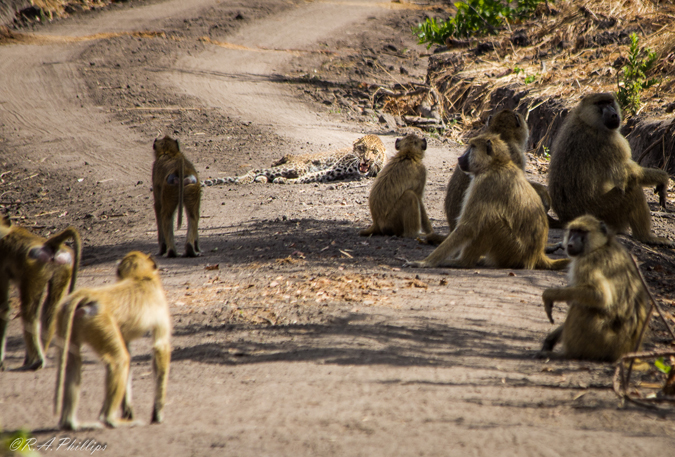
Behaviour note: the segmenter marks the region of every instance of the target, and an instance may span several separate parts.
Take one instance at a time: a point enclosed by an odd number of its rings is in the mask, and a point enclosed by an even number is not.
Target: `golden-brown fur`
[[[82,361],[80,352],[82,344],[86,343],[92,347],[106,365],[106,395],[99,419],[111,427],[128,424],[134,415],[130,403],[131,389],[129,343],[150,331],[153,335],[153,370],[155,374],[155,397],[152,422],[161,422],[169,370],[171,324],[168,306],[155,261],[146,254],[135,251],[126,255],[119,265],[117,271],[118,281],[114,284],[97,288],[79,290],[69,295],[59,307],[57,328],[62,347],[60,354],[54,405],[56,414],[61,413],[59,425],[61,429],[75,430],[82,427],[75,418],[78,404]],[[116,419],[116,413],[122,409],[122,420]],[[101,424],[90,424],[83,427],[97,427]]]
[[[57,305],[68,290],[72,291],[75,287],[81,252],[81,242],[79,234],[74,227],[69,227],[48,239],[38,236],[19,226],[11,225],[9,219],[0,217],[0,371],[4,368],[5,350],[10,309],[9,304],[9,292],[10,282],[14,282],[19,288],[21,317],[23,323],[26,352],[23,368],[35,370],[45,366],[45,355],[54,333],[55,315]],[[74,250],[62,244],[69,239],[73,239]]]
[[[507,144],[511,160],[521,169],[525,170],[526,160],[524,153],[529,135],[529,130],[525,119],[521,114],[505,108],[489,119],[484,134],[497,134]],[[464,197],[472,179],[458,167],[456,167],[448,183],[445,201],[445,210],[450,232],[454,230],[464,202]],[[550,207],[550,199],[546,187],[536,182],[530,182],[541,198],[547,212]],[[439,245],[446,237],[438,234],[434,234],[426,238],[426,243]]]
[[[628,141],[620,134],[621,112],[614,95],[610,93],[598,93],[585,96],[567,117],[551,148],[551,160],[549,168],[549,190],[552,200],[552,207],[561,222],[566,223],[584,214],[591,214],[603,221],[614,231],[622,233],[630,226],[634,238],[647,243],[672,246],[671,240],[654,236],[651,231],[651,214],[641,187],[655,186],[659,193],[661,206],[665,206],[669,177],[665,171],[641,167],[631,159],[631,151]]]
[[[187,239],[185,249],[185,257],[196,257],[200,254],[198,231],[198,227],[201,193],[201,188],[197,172],[193,165],[180,151],[178,141],[166,135],[163,139],[155,139],[153,146],[155,157],[152,173],[154,204],[158,234],[158,240],[160,248],[159,255],[166,253],[168,257],[175,257],[177,253],[175,245],[173,226],[174,214],[178,208],[178,229],[182,222],[182,209],[184,204],[188,219]]]
[[[569,306],[565,323],[548,335],[542,348],[544,352],[552,351],[557,342],[562,339],[565,357],[605,361],[615,361],[623,355],[636,349],[641,330],[646,320],[649,307],[649,298],[630,255],[608,230],[604,223],[592,216],[586,215],[572,221],[568,226],[564,243],[572,260],[569,273],[569,286],[545,289],[542,296],[546,313],[552,322],[552,307],[554,302],[565,301]]]
[[[475,266],[484,255],[487,264],[501,268],[552,269],[562,269],[570,262],[566,259],[551,260],[543,253],[548,236],[548,226],[543,205],[535,190],[528,182],[522,170],[511,159],[508,146],[496,134],[484,134],[472,139],[466,152],[457,160],[463,171],[473,175],[456,228],[435,251],[424,260],[406,264],[415,267],[431,267],[444,266],[466,268]]]
[[[423,203],[423,198],[426,181],[426,169],[423,163],[424,153],[427,146],[426,140],[413,135],[408,135],[402,139],[397,139],[395,145],[398,152],[385,166],[376,179],[369,196],[369,205],[374,224],[360,232],[360,236],[379,235],[393,235],[414,238],[418,236],[421,230],[428,234],[433,232],[432,228]]]

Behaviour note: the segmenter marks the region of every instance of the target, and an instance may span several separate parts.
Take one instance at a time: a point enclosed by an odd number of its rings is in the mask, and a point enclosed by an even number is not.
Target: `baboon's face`
[[[615,97],[612,93],[601,93],[594,94],[584,97],[580,103],[579,112],[580,118],[587,124],[602,130],[615,130],[619,128],[622,120],[620,109]]]
[[[487,139],[483,137],[478,137],[471,140],[469,146],[462,156],[458,157],[458,165],[463,172],[474,175],[479,174],[487,170],[491,163],[494,159],[497,152],[495,149],[497,136],[493,136]]]
[[[608,230],[605,223],[590,215],[586,215],[578,218],[569,223],[565,236],[564,245],[568,256],[573,257],[584,255],[589,253],[606,244],[608,240]]]

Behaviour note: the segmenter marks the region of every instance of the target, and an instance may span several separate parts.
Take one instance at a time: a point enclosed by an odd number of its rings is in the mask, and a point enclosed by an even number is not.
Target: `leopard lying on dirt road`
[[[272,164],[271,168],[252,170],[242,176],[211,179],[202,182],[202,186],[209,186],[227,184],[246,184],[255,182],[283,184],[299,184],[315,182],[325,182],[341,180],[359,179],[363,177],[375,177],[382,168],[386,159],[386,148],[377,135],[367,135],[355,141],[352,148],[346,148],[314,154],[296,155],[287,155]]]

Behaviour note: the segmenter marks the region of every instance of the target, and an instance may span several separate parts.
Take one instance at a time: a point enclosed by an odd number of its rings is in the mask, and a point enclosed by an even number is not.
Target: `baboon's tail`
[[[561,270],[567,267],[571,261],[569,258],[561,259],[551,259],[544,255],[542,255],[541,259],[537,263],[535,267],[536,269],[555,270]]]
[[[57,333],[61,338],[60,342],[62,346],[59,359],[54,404],[54,414],[59,415],[62,411],[64,392],[64,380],[71,337],[74,317],[75,312],[78,306],[85,297],[70,297],[62,305],[59,311],[58,318],[58,326]]]
[[[178,187],[179,195],[178,209],[177,226],[177,230],[181,228],[182,224],[183,213],[184,197],[184,179],[185,159],[181,153],[180,158],[180,163],[178,172],[179,176],[179,183]]]

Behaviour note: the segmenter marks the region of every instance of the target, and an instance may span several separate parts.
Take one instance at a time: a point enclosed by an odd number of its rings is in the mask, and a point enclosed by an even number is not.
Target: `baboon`
[[[541,356],[551,351],[562,337],[565,357],[604,361],[615,361],[623,355],[636,349],[641,330],[647,318],[649,307],[649,296],[642,283],[635,265],[626,249],[618,242],[605,224],[593,216],[586,215],[569,222],[564,242],[568,255],[572,259],[569,275],[570,283],[568,287],[546,289],[542,296],[545,310],[549,320],[553,323],[552,310],[553,302],[566,301],[569,306],[565,322],[547,336],[543,344]]]
[[[422,229],[427,234],[434,233],[423,203],[423,197],[426,180],[426,168],[422,162],[427,146],[427,140],[412,134],[396,140],[395,147],[398,152],[385,166],[377,177],[369,196],[369,205],[373,221],[372,225],[368,228],[360,231],[360,236],[379,235],[394,235],[403,237],[416,238]]]
[[[631,151],[628,141],[620,134],[621,112],[613,93],[598,93],[585,96],[567,117],[551,148],[551,159],[549,169],[549,189],[552,200],[552,208],[556,213],[561,223],[566,223],[584,214],[590,214],[605,222],[610,229],[618,233],[624,233],[630,225],[633,237],[640,241],[651,244],[673,246],[673,242],[665,238],[654,236],[651,231],[651,215],[642,187],[655,185],[661,206],[665,207],[669,176],[665,171],[651,168],[643,168],[631,159]]]
[[[193,165],[180,151],[178,141],[168,136],[161,139],[155,139],[153,146],[155,157],[152,174],[154,202],[158,234],[159,250],[159,255],[166,253],[168,257],[176,257],[177,253],[175,245],[173,226],[173,218],[177,208],[178,216],[177,229],[182,226],[182,213],[184,204],[188,219],[187,237],[184,257],[195,257],[200,255],[198,231],[201,191],[198,175]]]
[[[568,259],[551,260],[543,253],[548,236],[548,226],[543,205],[535,190],[528,182],[522,170],[511,159],[508,146],[497,134],[484,134],[470,140],[468,149],[458,160],[458,165],[463,171],[473,175],[456,228],[424,261],[407,262],[405,266],[422,267],[450,267],[467,268],[475,266],[484,255],[486,264],[500,268],[553,269],[562,269],[569,263]]]
[[[48,349],[55,330],[55,314],[58,303],[66,293],[66,288],[70,292],[74,291],[81,255],[81,242],[79,232],[73,227],[69,227],[47,239],[34,234],[23,228],[12,224],[8,218],[2,217],[0,221],[0,370],[4,369],[4,360],[10,309],[9,300],[10,281],[18,286],[20,298],[20,313],[23,325],[26,353],[22,369],[29,370],[36,370],[45,366],[45,354]],[[63,243],[70,239],[73,243],[73,250]]]
[[[527,162],[524,153],[529,135],[529,130],[525,119],[521,114],[505,108],[489,118],[484,133],[497,134],[507,144],[511,160],[520,168],[524,170]],[[445,211],[450,233],[455,229],[464,201],[464,197],[472,179],[458,167],[456,167],[448,183],[445,201]],[[550,197],[545,185],[530,181],[542,200],[546,211],[550,208]],[[446,237],[435,233],[425,239],[427,243],[436,245],[441,243]]]
[[[65,430],[76,430],[82,428],[99,428],[100,424],[79,424],[76,417],[80,389],[82,360],[80,351],[83,343],[90,345],[106,365],[106,393],[99,420],[111,427],[132,424],[130,358],[128,343],[152,331],[153,343],[153,369],[155,380],[155,394],[152,422],[161,423],[169,370],[171,321],[168,306],[155,261],[149,256],[135,250],[126,255],[117,267],[117,282],[111,285],[88,289],[80,289],[67,297],[59,307],[57,332],[61,340],[62,349],[60,353],[54,404],[56,414],[61,413],[59,427]],[[117,420],[116,415],[121,406],[122,418]]]

